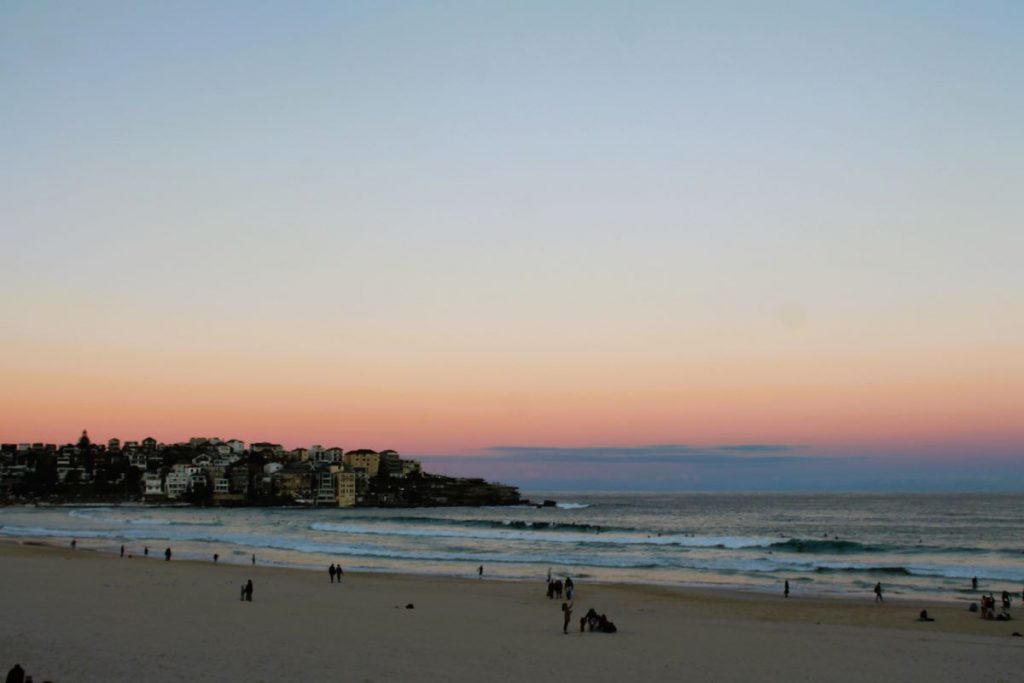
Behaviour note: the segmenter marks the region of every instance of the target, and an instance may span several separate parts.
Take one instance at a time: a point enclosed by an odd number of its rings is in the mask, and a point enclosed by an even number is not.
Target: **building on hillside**
[[[261,454],[265,456],[274,456],[279,457],[284,454],[283,445],[266,442],[251,443],[250,450],[251,454]]]
[[[294,463],[278,471],[272,475],[272,485],[274,493],[279,496],[292,498],[297,501],[307,501],[313,496],[313,477],[310,469],[306,464]]]
[[[378,474],[380,455],[376,452],[365,448],[346,452],[343,457],[343,462],[346,468],[354,472],[362,470],[367,477],[373,477]]]
[[[166,496],[166,491],[162,477],[157,473],[146,473],[143,477],[143,494],[146,499],[162,498]]]
[[[357,498],[356,487],[356,477],[354,473],[345,471],[340,468],[338,468],[331,473],[334,480],[334,487],[336,498],[336,503],[338,507],[353,507],[356,503]]]

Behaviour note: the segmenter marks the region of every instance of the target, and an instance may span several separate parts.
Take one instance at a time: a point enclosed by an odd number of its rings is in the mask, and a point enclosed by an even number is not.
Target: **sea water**
[[[116,553],[123,543],[127,554],[141,556],[146,545],[154,558],[171,546],[175,558],[210,559],[217,552],[223,562],[249,563],[255,553],[258,563],[319,569],[338,562],[348,571],[385,571],[473,576],[482,564],[486,577],[544,581],[549,569],[554,577],[574,576],[574,580],[740,588],[776,592],[787,579],[794,594],[866,594],[880,580],[888,593],[953,598],[969,596],[972,576],[986,590],[1019,592],[1024,582],[1024,494],[668,494],[540,492],[527,494],[533,499],[556,498],[557,507],[414,508],[410,509],[209,508],[136,506],[38,507],[13,506],[0,509],[0,537],[43,538],[65,544],[75,537],[80,547]]]

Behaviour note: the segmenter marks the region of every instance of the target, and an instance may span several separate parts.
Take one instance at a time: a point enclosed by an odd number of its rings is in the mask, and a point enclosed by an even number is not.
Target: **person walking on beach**
[[[784,597],[788,599],[790,591],[789,581],[785,579],[784,588]]]
[[[245,600],[252,603],[253,589],[253,583],[250,578],[245,585]]]
[[[333,563],[329,566],[329,570],[330,581],[333,585],[334,582],[336,571],[335,565]]]
[[[213,556],[213,559],[214,563],[217,563],[219,559],[219,554],[215,553]]]
[[[336,573],[337,583],[341,584],[343,573],[343,571],[341,566],[339,562],[336,566]]]
[[[147,558],[149,554],[149,550],[148,546],[145,546],[144,550],[144,554]]]
[[[170,560],[172,556],[172,552],[170,548],[168,546],[165,551],[164,555],[165,557],[165,561],[170,561]]]
[[[122,545],[120,547],[120,557],[123,558],[125,553],[125,547],[126,546]]]
[[[77,543],[76,539],[72,539],[70,544],[72,549],[72,550],[76,550]]]
[[[571,577],[567,577],[564,583],[566,597],[569,601],[573,601],[574,588],[574,584]]]
[[[882,588],[880,582],[877,582],[874,588],[874,592],[876,597],[875,599],[875,603],[884,602]]]
[[[481,564],[478,568],[478,578],[482,579],[483,573],[483,568]]]
[[[255,554],[252,554],[251,562],[253,566],[255,565],[256,561]]]
[[[563,612],[563,635],[568,633],[567,629],[570,622],[573,608],[573,604],[571,600],[566,602],[564,602],[561,608]]]

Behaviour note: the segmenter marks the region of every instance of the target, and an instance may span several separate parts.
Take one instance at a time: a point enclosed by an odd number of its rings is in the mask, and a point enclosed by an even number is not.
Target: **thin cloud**
[[[672,462],[698,464],[729,463],[754,463],[785,462],[806,460],[808,456],[802,452],[802,446],[787,444],[732,444],[708,446],[692,446],[684,444],[662,444],[620,447],[556,447],[534,446],[496,446],[485,449],[490,455],[479,456],[482,460],[499,461],[558,463],[665,463]]]

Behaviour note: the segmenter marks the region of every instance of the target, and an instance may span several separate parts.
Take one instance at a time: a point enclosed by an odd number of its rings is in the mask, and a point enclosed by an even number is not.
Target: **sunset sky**
[[[85,427],[95,437],[185,439],[194,435],[399,450],[448,471],[501,477],[524,485],[611,488],[786,488],[798,474],[804,488],[1024,488],[1024,3],[641,2],[277,3],[2,2],[0,11],[0,441],[70,441]]]

